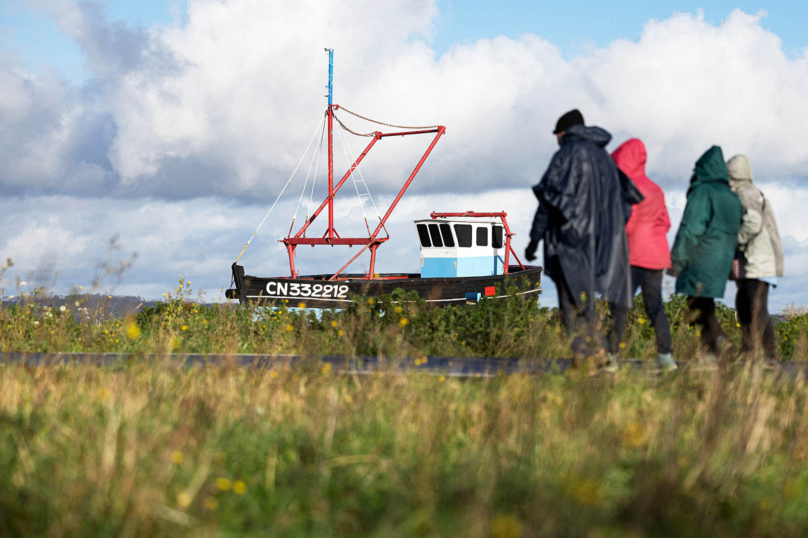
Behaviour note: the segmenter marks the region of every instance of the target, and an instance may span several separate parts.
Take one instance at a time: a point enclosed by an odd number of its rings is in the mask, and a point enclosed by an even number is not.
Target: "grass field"
[[[808,389],[802,378],[784,377],[753,364],[721,370],[690,369],[658,378],[626,371],[607,377],[589,377],[584,369],[564,375],[514,376],[464,380],[419,374],[356,376],[337,375],[329,368],[254,370],[218,367],[176,368],[159,361],[122,364],[119,368],[4,366],[0,372],[0,534],[11,536],[544,536],[803,536],[808,525]],[[532,357],[568,357],[569,345],[553,312],[518,299],[443,310],[388,299],[362,302],[341,313],[324,312],[321,316],[289,309],[203,307],[190,301],[189,283],[183,283],[159,306],[123,320],[106,320],[101,312],[83,312],[80,299],[64,312],[33,301],[0,310],[0,351],[41,351],[330,353],[419,357],[429,355]],[[681,298],[667,303],[677,359],[699,357],[698,330],[688,327]],[[806,361],[806,317],[797,315],[777,328],[782,360]],[[654,356],[653,330],[639,309],[632,314],[624,354],[651,360]],[[732,310],[719,310],[728,335],[737,343],[738,331]]]

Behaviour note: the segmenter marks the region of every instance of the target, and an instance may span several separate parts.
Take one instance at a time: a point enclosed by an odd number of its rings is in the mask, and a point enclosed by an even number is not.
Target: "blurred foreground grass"
[[[339,376],[329,369],[260,371],[211,367],[186,369],[139,362],[114,370],[89,367],[29,368],[14,365],[0,368],[0,526],[3,536],[423,536],[504,537],[531,536],[802,536],[808,525],[808,389],[803,379],[782,379],[755,366],[728,372],[687,370],[658,379],[627,371],[608,378],[588,378],[585,373],[461,380],[413,373],[403,375]]]
[[[724,371],[689,369],[657,379],[626,370],[608,378],[589,378],[586,373],[462,380],[414,373],[356,377],[336,375],[330,368],[258,370],[213,367],[175,368],[159,359],[126,363],[117,368],[0,366],[0,536],[446,536],[514,538],[520,536],[803,536],[808,525],[808,389],[802,377],[785,377],[751,363]],[[192,301],[188,283],[183,282],[161,304],[125,319],[109,319],[102,311],[84,311],[79,297],[63,311],[37,299],[0,308],[0,351],[94,351],[144,353],[324,353],[418,357],[426,355],[536,357],[569,356],[569,345],[555,313],[529,300],[484,301],[480,305],[438,309],[392,297],[356,302],[348,311],[314,313],[287,308],[204,306]],[[699,357],[698,330],[687,325],[682,298],[667,303],[678,360]],[[653,329],[639,307],[632,314],[623,355],[650,359],[655,356]],[[783,360],[806,360],[806,316],[795,316],[776,328]],[[721,306],[719,316],[734,343],[739,337],[733,311]]]

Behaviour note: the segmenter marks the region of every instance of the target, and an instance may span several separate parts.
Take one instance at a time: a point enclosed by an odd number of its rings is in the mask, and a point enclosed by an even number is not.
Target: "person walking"
[[[672,341],[668,319],[663,307],[662,292],[663,271],[671,267],[671,259],[667,237],[671,225],[662,189],[646,175],[647,150],[641,140],[634,138],[625,142],[611,154],[619,169],[631,179],[643,195],[644,200],[632,208],[626,228],[631,276],[631,297],[641,288],[646,313],[655,330],[659,365],[666,370],[676,370],[677,366],[672,353]],[[618,355],[627,321],[628,309],[616,304],[612,307],[613,326],[608,338],[611,354]]]
[[[687,203],[671,254],[672,258],[672,273],[677,275],[676,291],[687,296],[690,312],[697,315],[695,323],[701,327],[701,341],[706,351],[714,357],[719,357],[726,341],[726,336],[715,316],[715,298],[723,296],[733,263],[741,221],[741,204],[738,197],[730,190],[728,173],[721,148],[713,145],[697,162],[687,194]]]
[[[539,241],[544,241],[544,257],[545,273],[556,283],[560,311],[567,333],[573,337],[573,351],[577,358],[594,356],[600,353],[594,302],[595,292],[600,293],[607,302],[628,308],[632,301],[629,278],[628,246],[625,231],[626,222],[624,204],[630,199],[641,200],[640,193],[627,177],[624,186],[614,162],[604,148],[612,138],[602,127],[585,126],[582,114],[576,108],[560,117],[554,131],[560,147],[553,157],[546,172],[533,191],[539,202],[525,255],[528,260],[534,260]]]
[[[742,352],[749,352],[762,349],[766,359],[776,359],[778,354],[773,323],[768,311],[769,286],[776,286],[778,278],[783,276],[784,260],[782,244],[771,204],[754,184],[751,167],[745,155],[737,155],[727,162],[730,187],[740,200],[743,211],[742,224],[738,236],[737,271],[735,275],[737,287],[736,308],[742,331]]]

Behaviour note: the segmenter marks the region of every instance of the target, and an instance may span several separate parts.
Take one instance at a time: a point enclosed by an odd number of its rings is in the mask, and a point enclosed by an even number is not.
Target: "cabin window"
[[[495,249],[501,249],[503,246],[503,226],[493,226],[492,233],[492,247]]]
[[[452,233],[451,228],[452,227],[448,224],[443,223],[439,225],[444,245],[447,247],[454,247],[455,245],[454,239]]]
[[[456,237],[457,235],[458,246],[464,248],[468,248],[472,246],[472,226],[467,224],[455,224],[454,226]]]
[[[417,229],[421,246],[427,248],[431,247],[431,243],[428,230],[426,224],[417,224]]]
[[[476,234],[476,246],[488,247],[488,227],[477,227]]]
[[[440,232],[437,224],[431,223],[428,226],[430,235],[432,242],[432,246],[440,248],[444,246],[442,241]]]

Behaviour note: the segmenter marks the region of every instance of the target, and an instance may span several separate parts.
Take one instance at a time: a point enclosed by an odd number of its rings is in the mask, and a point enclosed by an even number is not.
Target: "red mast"
[[[329,55],[329,69],[327,123],[328,134],[327,138],[328,148],[328,196],[314,213],[293,236],[291,229],[288,236],[280,241],[286,246],[290,264],[291,278],[297,278],[297,273],[294,261],[297,246],[302,245],[334,245],[363,246],[353,258],[330,278],[335,279],[366,250],[370,249],[371,257],[367,279],[374,278],[376,250],[381,244],[387,241],[389,237],[378,237],[386,222],[441,136],[445,133],[445,127],[441,126],[388,133],[376,132],[368,146],[357,158],[335,187],[333,179],[333,130],[334,110],[339,109],[339,105],[333,105],[333,49],[325,48]],[[402,136],[433,133],[435,137],[409,177],[375,230],[368,237],[358,238],[340,237],[334,228],[334,214],[333,210],[335,195],[375,144],[383,138],[394,136]],[[325,234],[321,237],[302,237],[305,231],[327,206],[328,210],[328,226]],[[402,127],[406,129],[414,128]]]

